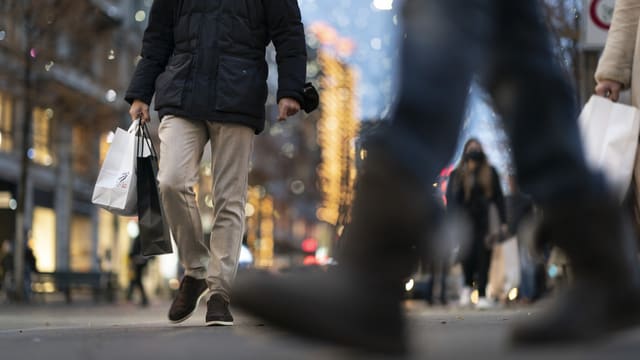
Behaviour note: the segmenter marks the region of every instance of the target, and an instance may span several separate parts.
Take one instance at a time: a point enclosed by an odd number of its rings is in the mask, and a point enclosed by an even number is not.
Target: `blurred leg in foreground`
[[[555,57],[536,0],[407,0],[405,8],[405,29],[408,36],[404,41],[401,75],[401,96],[390,128],[370,140],[368,156],[359,175],[351,223],[345,230],[339,268],[332,273],[309,276],[270,277],[252,273],[238,279],[234,292],[238,306],[277,325],[299,334],[378,352],[403,353],[407,351],[404,316],[401,310],[402,280],[408,277],[415,266],[412,248],[416,247],[437,255],[437,248],[431,240],[437,208],[430,194],[429,185],[454,151],[472,76],[477,72],[493,96],[495,105],[504,117],[511,139],[521,187],[539,203],[545,214],[538,236],[564,249],[573,263],[576,273],[576,283],[538,322],[525,324],[514,331],[514,341],[526,343],[589,339],[636,323],[638,318],[638,275],[635,258],[636,250],[620,209],[610,197],[601,177],[590,173],[583,158],[576,120],[577,112],[573,94]]]
[[[573,90],[565,79],[566,75],[555,56],[536,1],[516,1],[500,0],[496,11],[497,29],[484,80],[493,97],[494,105],[503,117],[511,140],[520,185],[523,191],[531,195],[540,206],[543,216],[537,235],[537,241],[551,243],[563,249],[574,269],[576,278],[570,289],[559,297],[554,304],[545,314],[517,327],[513,333],[513,341],[529,344],[591,339],[638,323],[640,306],[637,252],[631,229],[620,207],[610,195],[602,176],[591,173],[586,166],[577,124],[578,111]]]

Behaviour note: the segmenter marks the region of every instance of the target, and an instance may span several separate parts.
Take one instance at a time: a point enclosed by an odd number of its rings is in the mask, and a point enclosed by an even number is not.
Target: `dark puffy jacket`
[[[264,129],[265,105],[267,94],[266,82],[268,69],[265,59],[266,46],[272,40],[276,48],[279,80],[277,98],[290,97],[302,104],[306,70],[306,49],[303,26],[297,0],[155,0],[151,9],[149,23],[144,35],[141,56],[125,98],[130,103],[137,99],[149,104],[155,92],[155,107],[161,118],[166,115],[173,115],[199,120],[240,123],[254,128],[257,134]]]

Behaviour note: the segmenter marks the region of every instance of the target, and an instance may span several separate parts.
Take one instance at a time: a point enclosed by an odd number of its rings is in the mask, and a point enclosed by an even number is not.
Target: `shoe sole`
[[[209,321],[205,322],[206,326],[231,326],[235,323],[232,321],[221,321],[215,320],[217,321]]]
[[[196,311],[197,310],[202,299],[209,294],[209,289],[206,289],[198,298],[195,305],[193,310],[188,314],[184,317],[178,320],[168,320],[173,324],[178,324],[183,322],[190,318]]]

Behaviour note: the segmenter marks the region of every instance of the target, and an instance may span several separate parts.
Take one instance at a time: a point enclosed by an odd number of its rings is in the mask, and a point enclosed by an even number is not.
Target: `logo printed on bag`
[[[124,171],[118,178],[118,180],[116,184],[116,187],[124,189],[127,189],[129,185],[126,181],[129,177],[130,176],[130,172],[128,171]]]

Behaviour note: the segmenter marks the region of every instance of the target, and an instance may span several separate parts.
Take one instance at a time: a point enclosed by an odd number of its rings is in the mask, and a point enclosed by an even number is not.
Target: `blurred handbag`
[[[613,102],[606,98],[593,95],[585,106],[580,116],[579,123],[587,161],[592,168],[603,172],[605,177],[620,201],[624,199],[631,183],[638,144],[638,137],[640,130],[640,115],[637,108]]]
[[[139,234],[141,245],[141,255],[146,256],[168,254],[173,252],[172,247],[170,230],[165,216],[159,193],[157,180],[158,166],[158,162],[157,153],[154,147],[146,124],[142,124],[139,128],[138,135],[140,139],[137,150],[137,184],[138,216]]]
[[[137,214],[136,167],[136,133],[140,122],[134,121],[127,131],[117,128],[110,146],[97,178],[92,196],[92,203],[114,214],[124,216],[134,216]]]

